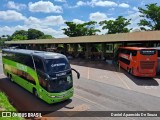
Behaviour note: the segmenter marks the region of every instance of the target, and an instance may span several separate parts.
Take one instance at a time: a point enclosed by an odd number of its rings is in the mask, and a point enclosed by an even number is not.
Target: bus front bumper
[[[52,93],[47,95],[48,97],[47,101],[46,102],[50,104],[60,102],[68,99],[72,97],[74,92],[73,88],[70,89],[64,92],[60,93],[52,94]]]

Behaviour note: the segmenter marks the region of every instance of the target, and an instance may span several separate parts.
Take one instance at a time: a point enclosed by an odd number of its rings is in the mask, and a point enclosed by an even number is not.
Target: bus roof
[[[46,59],[52,59],[61,57],[65,58],[65,55],[57,53],[50,52],[40,51],[33,50],[19,49],[3,49],[1,50],[7,52],[18,53],[23,54],[36,56]]]
[[[141,47],[119,47],[119,48],[132,50],[136,50],[149,49],[155,49],[153,48]]]

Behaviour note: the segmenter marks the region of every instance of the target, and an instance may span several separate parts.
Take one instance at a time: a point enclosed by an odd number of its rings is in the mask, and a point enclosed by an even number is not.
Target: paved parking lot
[[[89,80],[94,80],[102,83],[111,85],[123,88],[127,90],[131,90],[134,91],[151,95],[155,96],[160,97],[160,78],[157,77],[153,78],[142,78],[133,76],[129,74],[124,70],[121,68],[115,68],[115,66],[108,64],[105,62],[101,62],[101,63],[97,61],[97,62],[90,61],[88,62],[78,60],[80,61],[71,61],[72,65],[72,67],[76,69],[81,73],[81,77],[83,77]]]
[[[75,74],[73,71],[74,83],[74,92],[75,90],[74,96],[70,99],[66,101],[59,103],[51,105],[47,104],[41,100],[36,98],[33,94],[31,94],[21,87],[11,82],[3,75],[1,59],[1,54],[0,56],[0,90],[6,93],[9,98],[18,111],[47,111],[44,117],[46,116],[50,116],[49,118],[47,117],[46,119],[70,120],[75,119],[79,120],[84,119],[89,120],[91,117],[85,118],[81,117],[77,118],[73,117],[63,118],[52,118],[55,111],[113,111],[160,111],[159,105],[160,103],[160,93],[159,95],[160,88],[159,83],[160,85],[160,79],[158,78],[150,79],[152,78],[139,78],[131,76],[127,72],[123,70],[117,71],[113,65],[108,64],[104,62],[103,63],[90,61],[91,62],[83,61],[71,61],[72,68],[76,69],[81,73],[81,78],[77,79]],[[91,119],[97,119],[103,120],[107,119],[104,117],[95,117]],[[117,118],[119,119],[126,120],[130,119],[131,120],[136,120],[136,118]],[[150,120],[151,118],[137,118],[137,120]],[[112,120],[116,119],[112,117],[107,120]],[[157,120],[159,118],[152,118],[152,119]],[[74,112],[69,116],[74,115]]]
[[[106,84],[111,85],[118,87],[123,88],[127,90],[131,90],[134,91],[151,95],[155,96],[160,97],[160,77],[158,76],[154,78],[142,78],[133,76],[129,74],[124,70],[123,69],[115,68],[116,67],[110,64],[107,64],[107,62],[90,61],[78,60],[74,60],[72,61],[71,62],[71,66],[76,69],[80,72],[82,78],[84,78],[88,80],[92,80]],[[0,77],[4,76],[1,68],[0,71]],[[0,66],[2,69],[1,54],[0,56]]]

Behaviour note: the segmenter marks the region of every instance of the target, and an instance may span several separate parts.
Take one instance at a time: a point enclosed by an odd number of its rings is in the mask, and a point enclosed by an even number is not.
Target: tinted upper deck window
[[[59,58],[55,59],[46,59],[45,62],[46,67],[47,71],[49,74],[62,71],[69,69],[70,69],[70,65],[68,61],[69,60],[67,60],[64,58]]]
[[[140,50],[140,54],[145,55],[152,55],[156,54],[156,50],[152,49],[148,50],[144,49],[142,50]]]

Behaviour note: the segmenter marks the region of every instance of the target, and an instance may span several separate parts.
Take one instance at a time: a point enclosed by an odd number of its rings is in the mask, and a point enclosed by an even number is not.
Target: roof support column
[[[91,50],[91,47],[89,43],[86,43],[86,47],[85,58],[88,59],[89,59],[89,54]]]
[[[106,46],[106,43],[101,43],[102,49],[101,60],[104,60],[106,48],[105,44]]]
[[[74,43],[73,46],[73,52],[77,54],[78,48],[78,44]]]
[[[115,55],[115,50],[116,52],[115,48],[115,44],[113,42],[113,52],[112,59]]]
[[[74,43],[72,45],[73,50],[72,55],[74,58],[77,54],[78,48],[78,44]]]
[[[65,43],[63,44],[64,48],[64,53],[66,56],[67,50],[67,44]]]

